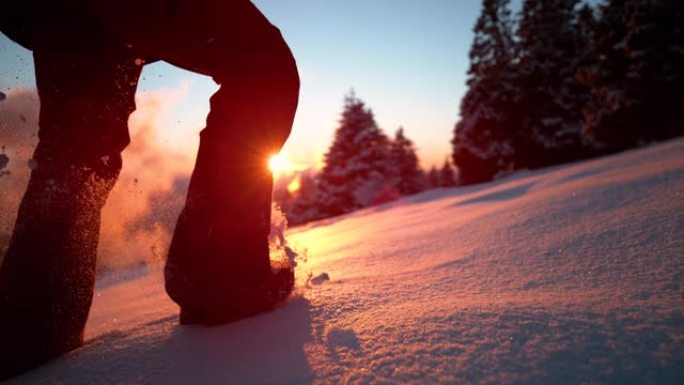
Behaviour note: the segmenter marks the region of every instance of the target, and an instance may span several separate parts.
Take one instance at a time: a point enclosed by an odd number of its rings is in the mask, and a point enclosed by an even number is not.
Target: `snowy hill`
[[[520,174],[488,184],[463,188],[435,190],[393,203],[295,229],[288,234],[290,243],[307,250],[308,262],[299,264],[299,294],[275,311],[220,327],[180,327],[176,320],[178,310],[164,294],[160,271],[142,271],[101,278],[87,331],[87,346],[16,380],[12,383],[287,384],[475,383],[482,384],[684,384],[684,139],[647,148],[583,163]],[[314,278],[305,284],[310,272]]]

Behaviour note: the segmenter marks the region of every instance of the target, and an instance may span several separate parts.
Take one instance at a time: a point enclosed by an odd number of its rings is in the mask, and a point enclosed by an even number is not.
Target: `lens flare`
[[[268,164],[269,168],[273,174],[280,174],[286,171],[293,170],[293,166],[287,159],[284,155],[280,154],[274,154],[269,160]]]
[[[287,189],[290,193],[296,193],[301,187],[300,176],[298,175],[288,184]]]

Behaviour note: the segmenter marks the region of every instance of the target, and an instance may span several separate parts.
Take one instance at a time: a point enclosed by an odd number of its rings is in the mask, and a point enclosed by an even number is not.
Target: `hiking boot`
[[[230,287],[230,294],[224,291],[221,296],[227,302],[222,306],[210,305],[207,310],[197,307],[181,306],[180,317],[180,323],[183,325],[204,324],[208,326],[217,326],[245,318],[274,309],[288,297],[294,288],[294,272],[287,263],[276,263],[272,268],[272,272],[264,282],[252,284],[237,284]]]

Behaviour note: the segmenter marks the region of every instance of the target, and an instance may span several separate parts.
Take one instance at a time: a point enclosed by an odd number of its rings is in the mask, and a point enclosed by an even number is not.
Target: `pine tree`
[[[440,187],[440,176],[439,172],[436,168],[434,164],[427,174],[427,184],[429,188],[436,188]]]
[[[583,122],[581,111],[589,93],[588,89],[577,80],[575,76],[582,62],[586,48],[583,33],[583,25],[579,23],[578,0],[525,0],[522,7],[520,24],[517,33],[518,48],[517,81],[521,91],[518,109],[522,119],[514,146],[516,151],[515,168],[535,168],[577,159],[584,156],[584,145],[581,134]],[[585,8],[583,17],[587,17]]]
[[[577,17],[578,49],[579,55],[577,59],[577,66],[575,74],[576,79],[581,88],[581,94],[578,99],[579,109],[582,115],[582,122],[581,139],[584,145],[584,150],[587,157],[599,155],[595,142],[587,137],[587,116],[588,112],[594,109],[594,100],[591,87],[585,78],[586,70],[595,66],[599,59],[594,50],[594,42],[596,38],[597,28],[598,22],[596,9],[588,4],[583,4],[577,12]]]
[[[319,192],[316,174],[313,171],[309,170],[298,174],[299,187],[290,201],[287,206],[283,206],[283,210],[287,218],[290,225],[297,225],[321,218],[324,216],[319,209],[318,203],[319,197]]]
[[[439,172],[439,187],[452,187],[456,185],[456,182],[454,176],[454,171],[447,158],[442,167]]]
[[[288,184],[292,182],[292,177],[282,177],[274,178],[273,191],[272,195],[272,199],[279,207],[283,208],[287,207],[294,197],[292,193],[288,188]]]
[[[684,135],[684,121],[681,117],[680,109],[684,102],[684,2],[677,0],[652,0],[638,6],[630,19],[628,34],[625,39],[626,52],[630,60],[628,76],[628,97],[639,100],[638,104],[630,106],[637,118],[630,120],[631,125],[624,130],[628,136],[633,136],[637,145]]]
[[[454,131],[452,158],[460,171],[460,178],[463,183],[475,183],[490,180],[499,170],[511,168],[514,155],[513,141],[516,130],[516,123],[519,119],[516,112],[516,101],[520,93],[514,82],[515,46],[513,41],[512,22],[509,7],[509,0],[484,0],[482,12],[474,28],[475,37],[470,52],[470,65],[467,92],[461,103],[460,112],[460,120],[456,125]]]
[[[344,110],[332,144],[325,156],[325,165],[319,177],[319,207],[324,216],[332,216],[345,213],[380,202],[388,196],[388,191],[394,184],[395,175],[391,163],[389,139],[378,127],[370,110],[352,93],[345,98]]]
[[[396,171],[397,177],[397,181],[396,188],[401,195],[408,195],[416,193],[422,190],[422,175],[418,163],[418,159],[415,148],[411,140],[404,135],[404,129],[401,127],[396,131],[395,136],[390,145],[392,163]]]
[[[601,7],[592,46],[596,62],[582,70],[582,81],[592,88],[592,103],[586,112],[587,124],[585,134],[606,152],[612,152],[675,136],[684,134],[684,125],[678,111],[684,97],[684,3],[677,0],[611,0]]]

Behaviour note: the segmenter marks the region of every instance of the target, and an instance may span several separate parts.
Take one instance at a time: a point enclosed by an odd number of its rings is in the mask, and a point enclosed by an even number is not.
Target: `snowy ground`
[[[275,311],[221,327],[181,327],[176,323],[177,309],[164,295],[159,271],[101,278],[87,333],[88,346],[18,379],[14,383],[287,384],[393,383],[566,384],[684,384],[684,140],[677,140],[633,152],[557,168],[520,174],[489,184],[464,188],[434,190],[414,197],[290,231],[289,242],[308,248],[308,262],[299,266],[300,293]],[[306,286],[303,282],[311,272],[315,278]]]

